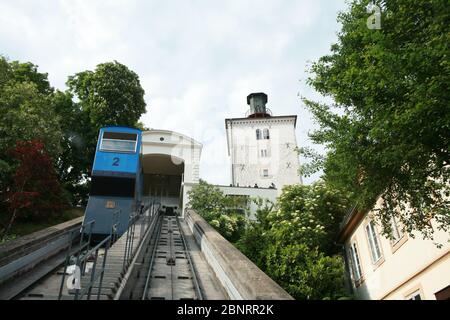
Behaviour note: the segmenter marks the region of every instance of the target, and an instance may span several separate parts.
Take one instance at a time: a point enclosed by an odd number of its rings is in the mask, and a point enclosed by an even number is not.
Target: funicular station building
[[[143,202],[150,201],[155,199],[159,201],[163,210],[167,213],[172,213],[183,216],[188,202],[187,193],[192,187],[199,182],[199,165],[202,148],[202,144],[191,138],[176,132],[165,130],[149,130],[142,133],[142,149],[141,153],[144,182],[142,198]]]

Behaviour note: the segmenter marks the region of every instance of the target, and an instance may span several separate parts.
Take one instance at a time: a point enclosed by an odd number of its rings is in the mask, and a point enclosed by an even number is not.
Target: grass
[[[28,222],[22,221],[18,221],[14,224],[9,232],[7,237],[4,242],[23,236],[27,235],[32,233],[67,221],[83,216],[84,212],[84,208],[73,208],[63,212],[62,216],[50,221],[38,222],[32,221]]]

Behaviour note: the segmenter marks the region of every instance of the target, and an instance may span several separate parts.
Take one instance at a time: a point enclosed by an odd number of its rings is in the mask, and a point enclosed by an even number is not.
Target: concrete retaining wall
[[[231,299],[240,300],[292,300],[293,298],[274,281],[261,270],[243,254],[224,238],[201,217],[193,210],[186,210],[185,219],[195,238],[210,265],[221,282]]]
[[[71,239],[70,235],[68,231],[81,227],[83,216],[61,224],[53,226],[8,242],[0,246],[0,284],[29,270],[39,263],[47,259],[67,247]]]

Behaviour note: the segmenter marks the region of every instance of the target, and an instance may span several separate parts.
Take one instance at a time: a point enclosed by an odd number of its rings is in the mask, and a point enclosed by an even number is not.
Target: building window
[[[269,130],[270,129],[264,129],[263,132],[263,139],[270,139]]]
[[[366,231],[370,248],[373,263],[376,263],[381,257],[381,251],[379,242],[376,231],[375,226],[373,221],[370,221],[366,226]]]
[[[391,227],[392,235],[391,244],[394,245],[403,237],[403,232],[400,227],[395,217],[395,215],[392,215],[391,222]]]
[[[407,300],[422,300],[422,299],[421,295],[420,290],[418,290],[414,292],[407,297]]]
[[[268,169],[263,169],[262,175],[264,176],[262,177],[268,177],[269,175]]]
[[[256,138],[257,140],[261,140],[262,138],[261,134],[261,130],[260,129],[256,129]]]
[[[268,154],[267,149],[261,149],[260,152],[260,156],[263,157],[268,157]]]
[[[356,243],[357,242],[353,242],[350,247],[350,267],[352,272],[353,278],[356,282],[360,281],[362,277],[362,271],[357,248]]]
[[[103,151],[129,152],[136,152],[137,142],[138,138],[136,133],[112,132],[104,131],[102,137],[100,144],[100,150]]]

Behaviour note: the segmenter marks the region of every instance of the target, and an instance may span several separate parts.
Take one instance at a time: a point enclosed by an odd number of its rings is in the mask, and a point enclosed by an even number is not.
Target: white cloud
[[[246,97],[249,93],[263,91],[269,95],[269,106],[275,114],[298,114],[297,140],[300,145],[311,145],[306,133],[314,127],[307,110],[302,109],[297,93],[310,97],[321,98],[304,84],[306,61],[312,61],[327,53],[338,29],[335,19],[337,10],[345,8],[345,1],[280,1],[276,0],[264,1],[248,0],[213,2],[204,0],[192,1],[130,1],[120,0],[96,1],[68,0],[50,1],[0,0],[0,53],[15,60],[30,61],[39,65],[41,71],[48,72],[51,84],[63,90],[67,76],[88,69],[93,69],[98,63],[117,60],[137,72],[145,89],[148,113],[141,118],[147,126],[178,131],[204,143],[200,175],[210,182],[225,184],[230,182],[224,123],[224,118],[243,116],[247,110]],[[308,182],[318,177],[304,180]]]

